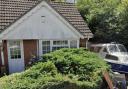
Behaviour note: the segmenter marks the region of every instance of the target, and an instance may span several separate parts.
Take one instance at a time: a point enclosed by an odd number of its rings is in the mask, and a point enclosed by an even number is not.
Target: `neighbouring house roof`
[[[41,2],[44,0],[0,0],[0,32],[1,32],[5,30],[14,23],[28,12],[31,10]],[[81,16],[75,5],[71,3],[61,2],[46,2],[58,13],[66,20],[81,34],[86,38],[88,37],[86,36],[92,37],[93,35],[89,29],[83,18]]]

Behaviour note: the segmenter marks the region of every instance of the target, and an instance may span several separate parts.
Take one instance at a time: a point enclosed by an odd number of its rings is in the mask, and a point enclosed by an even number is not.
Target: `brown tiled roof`
[[[3,31],[4,30],[19,19],[20,18],[28,12],[42,1],[44,0],[0,0],[0,31]],[[92,34],[87,25],[84,21],[74,4],[68,3],[52,2],[47,3],[54,9],[65,19],[73,26],[83,35],[86,37],[88,35],[92,36]]]
[[[17,20],[21,17],[26,13],[36,6],[41,0],[0,0],[0,31],[1,31],[7,28],[8,27]]]
[[[85,37],[89,36],[93,36],[93,35],[87,25],[82,17],[79,12],[76,6],[72,3],[68,3],[62,2],[64,3],[60,2],[50,2],[50,4],[59,14],[60,12],[60,16],[61,15],[73,26],[78,30],[76,31],[78,31]]]

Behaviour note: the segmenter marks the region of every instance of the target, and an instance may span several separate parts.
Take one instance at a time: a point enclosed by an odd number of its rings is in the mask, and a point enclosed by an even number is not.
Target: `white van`
[[[126,73],[127,72],[128,74],[128,53],[125,47],[123,46],[125,45],[113,43],[108,43],[106,44],[94,44],[90,46],[90,50],[99,54],[100,58],[101,57],[110,64],[111,64],[112,68],[113,71]]]

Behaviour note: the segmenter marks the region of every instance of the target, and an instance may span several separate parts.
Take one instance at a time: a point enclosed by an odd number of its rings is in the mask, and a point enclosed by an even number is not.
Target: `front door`
[[[23,41],[18,41],[20,40],[17,41],[12,40],[8,41],[8,57],[9,71],[10,75],[11,73],[20,72],[24,70],[24,62],[23,49]]]

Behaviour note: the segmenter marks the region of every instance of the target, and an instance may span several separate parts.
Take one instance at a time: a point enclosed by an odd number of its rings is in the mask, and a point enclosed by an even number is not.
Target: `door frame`
[[[25,68],[25,62],[24,57],[24,53],[23,40],[7,40],[7,48],[8,60],[8,69],[10,74],[10,72],[9,68],[10,70],[9,66],[10,54],[9,41],[20,41],[21,53],[21,60],[23,60],[24,66],[24,70]]]

